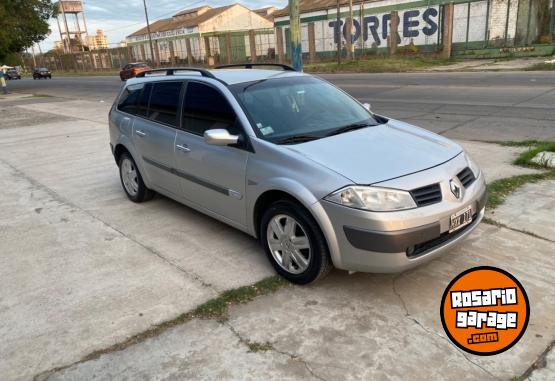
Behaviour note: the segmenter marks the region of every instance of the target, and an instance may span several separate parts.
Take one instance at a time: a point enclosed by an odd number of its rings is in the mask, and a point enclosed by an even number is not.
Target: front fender
[[[324,209],[319,202],[319,199],[306,187],[301,183],[289,178],[281,177],[277,177],[266,180],[261,183],[248,185],[247,190],[248,201],[247,206],[248,219],[247,220],[248,228],[252,235],[256,237],[255,214],[255,206],[258,199],[265,193],[271,191],[281,191],[293,197],[305,207],[316,221],[325,237],[332,260],[336,267],[341,267],[341,262],[338,243],[331,222]]]

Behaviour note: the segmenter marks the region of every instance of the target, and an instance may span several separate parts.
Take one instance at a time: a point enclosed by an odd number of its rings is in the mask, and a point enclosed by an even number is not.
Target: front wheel
[[[325,238],[314,218],[298,203],[288,200],[281,200],[272,204],[263,215],[260,228],[260,238],[270,261],[277,272],[291,282],[299,284],[306,284],[325,277],[333,267]]]
[[[146,186],[133,158],[127,153],[123,153],[119,160],[119,169],[122,186],[128,198],[132,201],[138,203],[144,202],[149,200],[154,196],[154,192],[148,188]]]

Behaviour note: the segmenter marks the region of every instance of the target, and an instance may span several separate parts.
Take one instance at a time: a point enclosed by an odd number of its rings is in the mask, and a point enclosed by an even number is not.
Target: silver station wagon
[[[281,65],[271,68],[248,64],[211,70],[184,68],[154,70],[127,81],[109,113],[111,148],[120,170],[122,186],[130,201],[139,202],[149,200],[156,191],[258,238],[276,271],[292,282],[304,284],[325,276],[332,267],[352,271],[379,272],[400,272],[445,253],[472,231],[483,218],[486,195],[484,174],[459,145],[443,137],[417,127],[373,113],[370,109],[328,82]]]

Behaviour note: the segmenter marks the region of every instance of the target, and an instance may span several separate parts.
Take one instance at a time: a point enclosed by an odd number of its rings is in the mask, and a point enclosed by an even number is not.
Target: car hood
[[[301,144],[284,146],[332,170],[358,184],[371,184],[403,176],[430,168],[448,161],[462,152],[462,148],[454,142],[423,129],[395,120],[391,120],[386,124],[357,130]]]

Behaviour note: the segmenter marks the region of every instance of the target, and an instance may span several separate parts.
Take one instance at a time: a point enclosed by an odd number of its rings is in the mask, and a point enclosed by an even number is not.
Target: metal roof
[[[337,6],[337,0],[300,0],[300,13],[306,13],[316,11],[331,9],[335,9]],[[286,7],[277,11],[272,16],[277,17],[289,16],[289,10],[287,5]],[[356,10],[355,6],[358,7],[361,3],[365,4],[383,0],[367,0],[363,1],[357,0],[353,0],[353,9]],[[348,0],[340,0],[340,7],[348,6],[349,2]]]
[[[155,21],[156,22],[150,24],[150,29],[151,33],[161,32],[183,28],[194,27],[222,13],[228,9],[239,4],[233,4],[231,5],[208,9],[196,16],[188,17],[179,17],[195,12],[205,7],[196,8],[191,10],[187,10],[177,13],[174,17]],[[139,36],[149,34],[146,26],[126,37]]]

